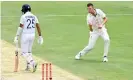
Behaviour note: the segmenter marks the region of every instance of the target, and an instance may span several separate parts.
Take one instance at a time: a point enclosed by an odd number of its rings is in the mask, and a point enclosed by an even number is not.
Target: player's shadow
[[[79,59],[81,60],[76,60],[83,63],[101,63],[102,61],[94,59]]]

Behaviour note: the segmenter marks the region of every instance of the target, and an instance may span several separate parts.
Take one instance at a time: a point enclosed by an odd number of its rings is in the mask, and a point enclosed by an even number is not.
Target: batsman
[[[26,64],[26,69],[24,70],[30,70],[31,67],[33,71],[31,72],[35,72],[37,68],[37,64],[33,58],[32,55],[32,48],[35,36],[35,28],[37,28],[38,34],[39,35],[38,42],[39,44],[43,44],[43,37],[42,37],[40,28],[38,19],[35,15],[31,13],[31,9],[30,5],[26,4],[25,3],[22,7],[22,15],[20,19],[20,24],[17,30],[16,37],[15,35],[14,41],[17,45],[18,44],[18,40],[20,36],[20,47],[21,55],[25,58],[26,62],[27,66]]]

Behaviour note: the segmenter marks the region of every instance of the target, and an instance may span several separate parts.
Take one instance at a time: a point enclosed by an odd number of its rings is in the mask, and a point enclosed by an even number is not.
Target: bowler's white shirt
[[[88,24],[92,25],[93,32],[94,31],[98,31],[98,27],[101,23],[102,24],[104,16],[105,18],[106,16],[106,15],[103,11],[99,9],[95,9],[97,14],[96,16],[91,15],[93,14],[88,13],[87,18],[87,25],[90,25]],[[105,29],[105,25],[103,25],[102,29]]]

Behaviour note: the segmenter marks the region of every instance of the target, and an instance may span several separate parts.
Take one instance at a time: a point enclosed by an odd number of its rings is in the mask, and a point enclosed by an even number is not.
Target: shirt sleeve
[[[20,24],[24,24],[24,17],[22,15],[20,19]]]
[[[35,22],[38,23],[39,23],[38,19],[35,15]]]
[[[88,13],[87,18],[87,25],[92,25],[92,23],[90,15]]]
[[[100,14],[102,18],[106,17],[106,15],[103,11],[99,9]]]

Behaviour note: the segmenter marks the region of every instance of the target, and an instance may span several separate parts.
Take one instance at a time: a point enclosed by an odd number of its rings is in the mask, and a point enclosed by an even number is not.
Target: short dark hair
[[[88,3],[87,6],[88,7],[93,6],[93,4],[92,3]]]

